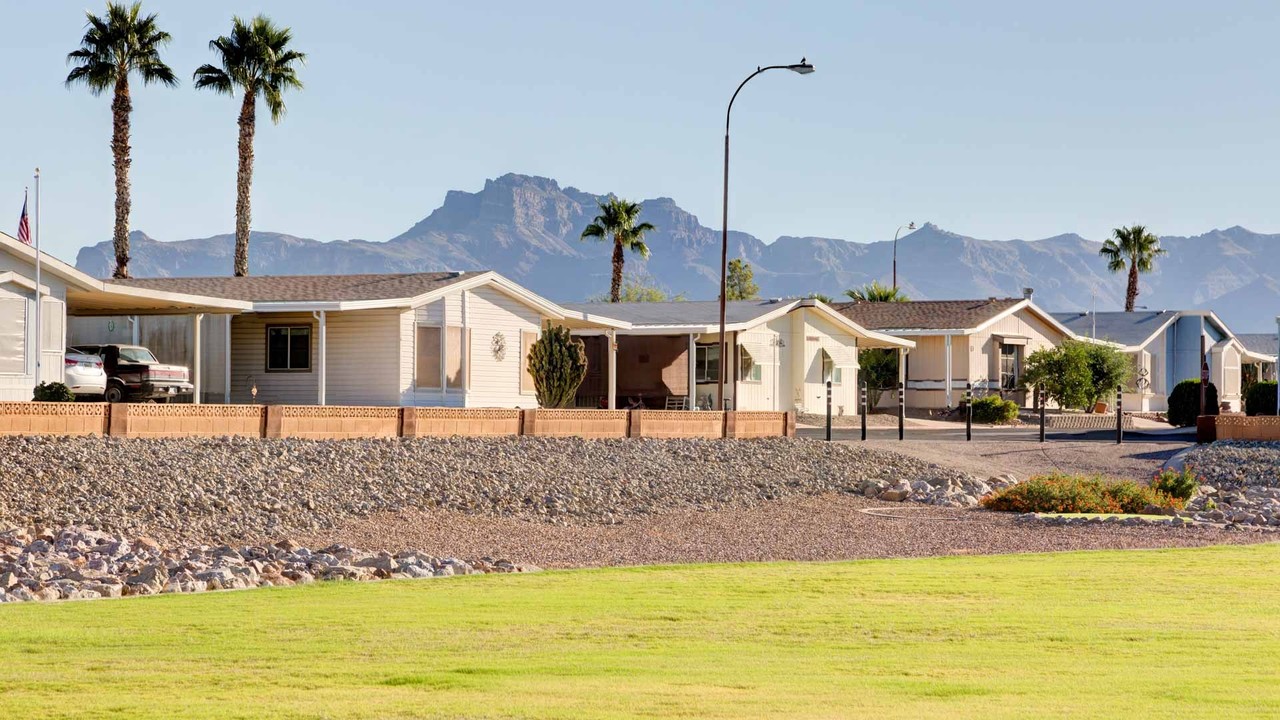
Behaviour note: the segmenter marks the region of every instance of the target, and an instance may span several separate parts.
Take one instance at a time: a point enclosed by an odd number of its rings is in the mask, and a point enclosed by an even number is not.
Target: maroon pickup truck
[[[156,400],[162,402],[179,395],[191,395],[194,389],[187,367],[160,363],[147,348],[137,345],[104,345],[80,345],[70,348],[77,352],[101,357],[107,378],[105,397],[106,402],[122,402]]]

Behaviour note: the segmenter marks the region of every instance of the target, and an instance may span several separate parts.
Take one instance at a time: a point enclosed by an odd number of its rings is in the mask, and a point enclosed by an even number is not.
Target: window
[[[833,359],[825,350],[820,350],[822,366],[822,381],[824,385],[829,381],[834,386],[838,386],[842,384],[843,377],[842,368],[835,366]]]
[[[1007,391],[1017,390],[1020,378],[1021,345],[1000,344],[1000,389]]]
[[[745,347],[739,346],[740,374],[741,380],[745,382],[757,383],[761,382],[762,374],[761,366],[755,362],[753,358]]]
[[[536,390],[533,377],[529,370],[529,354],[533,345],[538,339],[538,333],[533,331],[521,331],[520,368],[520,393],[525,394],[535,394]]]
[[[445,371],[446,389],[451,390],[461,390],[467,388],[470,372],[470,352],[465,353],[467,360],[464,374],[463,351],[463,342],[469,343],[470,331],[457,326],[451,326],[446,329],[442,345],[442,328],[433,326],[417,326],[416,331],[416,356],[415,371],[417,388],[439,390],[441,386],[441,370]]]
[[[695,350],[695,383],[718,383],[720,374],[720,345],[698,345]]]
[[[21,375],[27,373],[26,316],[29,302],[23,298],[0,298],[0,374],[10,374]]]
[[[416,387],[427,389],[441,389],[441,327],[417,326],[416,331]]]
[[[267,360],[266,371],[271,372],[310,371],[311,326],[267,326]]]
[[[61,302],[45,298],[41,310],[41,323],[43,327],[41,346],[41,352],[60,351],[64,348],[63,328],[64,308]]]

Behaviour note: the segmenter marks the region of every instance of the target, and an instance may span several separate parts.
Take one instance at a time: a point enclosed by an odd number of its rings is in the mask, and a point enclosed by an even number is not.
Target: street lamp
[[[759,67],[738,86],[731,98],[726,113],[726,125],[724,155],[723,209],[722,228],[722,243],[719,306],[719,338],[720,368],[717,381],[717,401],[723,411],[725,403],[723,390],[725,374],[728,368],[725,325],[726,321],[728,219],[728,194],[730,137],[729,132],[731,113],[734,101],[742,89],[749,81],[765,71],[783,69],[804,75],[814,72],[814,66],[804,58],[795,64]]]
[[[897,244],[901,231],[904,229],[915,231],[916,227],[914,222],[911,222],[904,226],[900,226],[895,233],[893,248],[893,266],[892,275],[893,289],[897,289],[898,285],[897,280],[897,271],[896,252]]]

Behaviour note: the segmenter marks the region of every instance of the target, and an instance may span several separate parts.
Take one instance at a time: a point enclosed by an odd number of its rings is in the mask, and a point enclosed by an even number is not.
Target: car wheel
[[[104,401],[111,403],[118,403],[124,401],[124,395],[123,388],[116,385],[112,385],[107,388],[104,395]]]

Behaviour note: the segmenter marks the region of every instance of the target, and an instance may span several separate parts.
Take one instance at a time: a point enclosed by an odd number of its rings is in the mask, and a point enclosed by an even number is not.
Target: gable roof
[[[1178,311],[1124,311],[1085,312],[1056,312],[1052,314],[1055,319],[1081,338],[1102,340],[1128,347],[1139,347],[1143,345],[1181,315]]]
[[[887,332],[902,331],[972,331],[1030,302],[1023,298],[990,298],[983,300],[932,300],[897,302],[848,302],[833,304],[834,309],[863,327]]]
[[[1277,333],[1246,333],[1236,335],[1236,337],[1250,354],[1275,357],[1278,353],[1278,346]]]
[[[604,316],[623,321],[634,327],[679,327],[719,325],[719,301],[674,301],[670,302],[586,303],[563,303],[564,307],[570,310],[595,316]],[[726,303],[726,326],[753,324],[761,318],[780,309],[789,309],[796,304],[796,300],[755,300],[751,301],[730,301]]]
[[[103,281],[108,284],[162,291],[217,297],[257,303],[296,302],[327,302],[393,300],[413,298],[481,274],[472,272],[427,272],[422,273],[329,275],[134,278]]]

